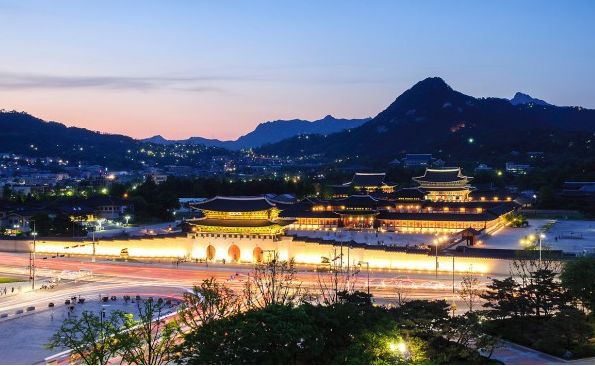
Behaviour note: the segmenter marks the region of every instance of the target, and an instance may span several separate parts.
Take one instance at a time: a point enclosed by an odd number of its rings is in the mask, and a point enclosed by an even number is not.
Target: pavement
[[[595,221],[583,220],[560,220],[538,219],[529,219],[529,227],[521,228],[504,227],[489,235],[485,235],[481,237],[479,247],[483,248],[506,249],[523,249],[520,240],[544,231],[545,236],[542,240],[542,248],[548,248],[556,250],[561,250],[567,253],[584,254],[593,254],[595,251]]]
[[[124,303],[122,295],[127,294],[133,297],[137,294],[144,298],[151,296],[165,298],[171,294],[175,294],[179,297],[179,289],[155,285],[151,286],[131,286],[125,287],[121,283],[100,287],[95,283],[91,282],[87,284],[78,284],[70,289],[86,299],[83,304],[74,304],[74,309],[70,312],[68,306],[64,304],[64,299],[71,297],[65,294],[69,291],[63,287],[54,300],[51,292],[45,292],[47,298],[43,300],[41,304],[37,304],[35,311],[28,312],[0,321],[0,334],[9,336],[0,336],[0,364],[26,365],[44,363],[44,359],[65,350],[63,349],[50,350],[43,348],[50,336],[58,331],[66,317],[80,315],[84,310],[98,313],[105,308],[108,313],[115,310],[122,310],[134,314],[136,310],[136,303]],[[117,296],[117,300],[111,300],[106,303],[99,301],[99,294]],[[49,309],[47,305],[50,300],[55,303],[55,307]],[[27,299],[23,299],[23,303],[31,304]],[[15,302],[12,306],[19,306]]]
[[[595,358],[587,358],[569,361],[541,352],[513,343],[506,341],[502,341],[501,346],[494,351],[492,358],[500,361],[508,365],[591,365],[595,364]]]

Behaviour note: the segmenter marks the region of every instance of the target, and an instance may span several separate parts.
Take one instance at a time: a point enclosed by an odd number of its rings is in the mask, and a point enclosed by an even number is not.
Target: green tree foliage
[[[53,227],[53,221],[46,213],[41,213],[36,215],[32,216],[30,221],[35,221],[34,227],[39,236],[47,236],[52,235]],[[34,224],[31,224],[32,229]]]
[[[172,357],[175,350],[176,338],[179,334],[179,328],[176,321],[171,319],[164,319],[167,312],[167,305],[160,298],[159,301],[148,300],[143,302],[137,302],[137,308],[138,320],[134,320],[130,317],[124,324],[125,331],[120,332],[114,336],[119,348],[118,351],[124,361],[129,364],[146,365],[158,365],[168,363]]]
[[[520,228],[521,227],[527,227],[528,225],[528,221],[524,215],[520,213],[512,211],[502,216],[505,223],[512,227]]]
[[[521,291],[520,286],[511,276],[503,280],[493,279],[492,284],[488,285],[486,291],[479,296],[486,301],[482,306],[492,309],[487,312],[491,318],[503,319],[512,316],[524,316],[531,313],[529,300],[526,296],[522,296],[523,292]]]
[[[462,276],[461,286],[458,292],[459,296],[465,303],[468,307],[470,312],[472,312],[474,307],[478,302],[480,300],[480,296],[483,292],[480,287],[480,282],[479,278],[476,273],[471,270],[469,270],[466,274]]]
[[[592,314],[595,313],[595,257],[583,257],[575,261],[569,261],[565,262],[560,275],[562,286],[568,290],[572,296],[576,298],[582,303],[583,307],[589,310]]]
[[[180,321],[192,330],[196,330],[201,326],[239,311],[239,307],[241,302],[237,295],[228,287],[224,284],[220,283],[213,278],[205,279],[198,285],[194,285],[191,292],[184,292],[184,304],[180,313]]]
[[[390,343],[399,341],[399,335],[395,322],[384,309],[369,306],[365,307],[347,303],[328,306],[314,306],[305,304],[298,307],[277,304],[237,314],[211,322],[187,335],[178,362],[190,364],[360,364],[394,363],[395,355],[390,349]]]
[[[565,289],[563,289],[559,282],[555,280],[556,273],[550,270],[543,269],[531,273],[530,283],[524,288],[524,294],[528,299],[533,312],[538,316],[542,314],[547,316],[566,304],[568,299]]]
[[[66,319],[60,329],[50,338],[49,343],[45,345],[46,348],[53,349],[65,347],[72,350],[72,354],[81,359],[83,363],[88,365],[101,364],[105,364],[120,351],[120,343],[116,340],[123,331],[128,318],[125,314],[119,311],[112,312],[106,317],[104,312],[96,314],[88,311],[84,311],[81,316],[72,316]]]
[[[402,328],[407,330],[409,334],[416,335],[422,335],[426,336],[432,333],[435,329],[440,328],[449,317],[449,313],[450,305],[444,300],[429,301],[423,300],[411,300],[392,310],[396,315],[398,321]]]
[[[295,304],[301,302],[305,294],[301,284],[297,282],[297,271],[293,258],[289,260],[280,260],[278,253],[275,253],[271,260],[264,263],[256,264],[244,289],[244,295],[251,307],[258,307],[262,308],[270,305],[279,304],[286,305]]]
[[[593,336],[594,332],[593,326],[585,314],[576,309],[570,308],[565,308],[556,313],[552,318],[545,323],[544,333],[544,338],[556,339],[562,346],[568,349],[584,344]]]

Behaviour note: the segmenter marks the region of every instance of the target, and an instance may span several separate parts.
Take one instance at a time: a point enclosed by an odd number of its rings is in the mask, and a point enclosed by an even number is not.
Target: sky
[[[440,76],[454,89],[475,97],[512,98],[517,90],[554,104],[595,108],[595,1],[486,1],[358,0],[249,1],[149,0],[85,1],[63,0],[0,0],[0,109],[24,111],[42,119],[93,130],[144,138],[159,134],[168,139],[182,139],[194,136],[232,140],[253,130],[261,122],[283,119],[318,120],[329,114],[339,118],[372,118],[417,82],[431,76]]]

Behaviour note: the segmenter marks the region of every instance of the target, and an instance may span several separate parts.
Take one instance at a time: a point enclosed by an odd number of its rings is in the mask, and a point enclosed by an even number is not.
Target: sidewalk
[[[513,343],[506,341],[502,341],[502,346],[494,351],[492,358],[501,361],[505,364],[510,365],[591,365],[595,364],[595,358],[587,358],[575,360],[566,360],[535,350]]]

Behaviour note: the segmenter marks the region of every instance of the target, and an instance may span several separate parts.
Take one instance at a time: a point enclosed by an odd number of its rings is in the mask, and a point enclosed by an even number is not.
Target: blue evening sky
[[[319,119],[328,114],[343,118],[375,116],[412,85],[429,76],[440,76],[454,89],[476,97],[489,96],[511,98],[517,90],[558,105],[579,105],[595,109],[595,1],[300,1],[192,1],[188,0],[146,1],[0,0],[0,108],[26,111],[38,117],[105,132],[121,133],[140,138],[160,134],[169,139],[197,136],[233,139],[254,129],[259,122],[278,119]]]

